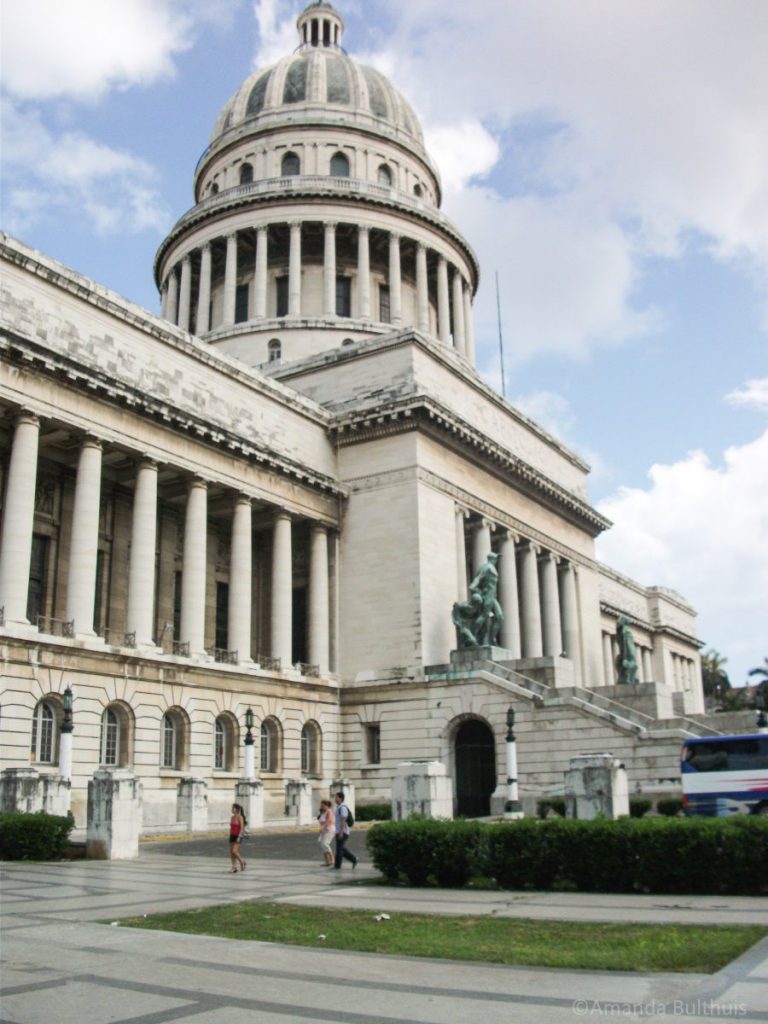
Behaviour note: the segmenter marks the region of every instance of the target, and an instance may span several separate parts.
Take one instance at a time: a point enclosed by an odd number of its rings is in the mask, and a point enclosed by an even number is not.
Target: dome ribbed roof
[[[379,71],[353,60],[338,46],[318,46],[304,45],[298,52],[250,75],[221,111],[213,131],[212,144],[230,132],[242,135],[281,123],[343,124],[362,128],[389,137],[424,155],[423,133],[412,107]],[[327,8],[327,4],[317,4],[315,8]]]

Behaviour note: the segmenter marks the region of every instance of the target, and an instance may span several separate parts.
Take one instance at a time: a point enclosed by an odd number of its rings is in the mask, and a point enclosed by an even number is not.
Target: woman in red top
[[[230,833],[229,838],[231,862],[231,873],[237,873],[237,864],[239,863],[241,872],[245,869],[246,863],[239,851],[240,844],[243,832],[247,823],[242,806],[238,804],[232,804],[232,816],[230,820]]]

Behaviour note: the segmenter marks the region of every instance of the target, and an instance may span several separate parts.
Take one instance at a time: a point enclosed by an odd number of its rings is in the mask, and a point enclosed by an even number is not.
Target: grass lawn
[[[653,971],[710,973],[722,968],[765,935],[768,929],[757,926],[713,926],[588,923],[393,913],[390,920],[377,922],[373,911],[319,908],[254,902],[127,919],[120,922],[125,926],[306,946],[517,965],[647,972]]]

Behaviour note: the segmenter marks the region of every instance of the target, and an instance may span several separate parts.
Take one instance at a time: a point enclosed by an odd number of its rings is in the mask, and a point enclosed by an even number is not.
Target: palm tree
[[[763,666],[756,667],[748,671],[748,676],[762,676],[762,681],[768,682],[768,657],[764,658],[765,665]]]
[[[710,705],[719,703],[731,689],[731,684],[727,673],[723,667],[727,663],[727,658],[722,657],[715,649],[710,649],[702,655],[701,663],[703,688],[705,696]]]
[[[768,711],[768,657],[764,658],[765,665],[753,668],[748,673],[749,676],[761,676],[762,680],[756,685],[755,700],[755,707],[762,711]]]

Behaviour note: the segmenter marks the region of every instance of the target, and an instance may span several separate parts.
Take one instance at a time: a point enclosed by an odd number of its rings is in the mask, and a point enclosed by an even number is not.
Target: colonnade
[[[40,429],[38,417],[25,412],[17,418],[10,455],[0,550],[0,605],[7,623],[26,623]],[[97,437],[85,436],[81,441],[76,474],[66,589],[66,615],[75,636],[94,637],[103,446]],[[139,456],[134,483],[130,557],[128,573],[125,633],[132,635],[136,648],[154,648],[158,495],[158,464],[150,458]],[[192,657],[205,655],[206,590],[207,586],[208,482],[195,476],[188,484],[184,515],[179,642],[186,644]],[[252,504],[249,495],[233,493],[229,574],[228,647],[237,652],[240,663],[252,660]],[[330,670],[331,596],[329,570],[330,544],[335,541],[322,523],[314,523],[310,526],[308,660],[324,675]],[[286,510],[276,508],[273,523],[271,634],[270,656],[286,668],[292,664],[292,518]]]
[[[411,326],[425,333],[430,333],[430,298],[428,263],[431,258],[436,264],[436,295],[432,297],[437,313],[437,335],[440,340],[474,363],[474,339],[471,286],[457,266],[449,261],[445,254],[428,248],[422,241],[410,240],[415,247],[415,301],[413,323],[403,323],[402,235],[388,230],[359,225],[357,229],[357,319],[378,322],[378,316],[372,316],[370,238],[372,229],[386,231],[388,238],[388,263],[387,276],[390,306],[389,322],[394,326]],[[190,330],[193,309],[192,260],[200,270],[195,311],[195,332],[202,336],[214,327],[226,327],[235,324],[237,286],[242,279],[238,250],[238,231],[224,235],[225,249],[222,314],[220,323],[211,324],[212,260],[211,240],[185,254],[167,273],[162,285],[162,316],[185,330]],[[253,266],[253,320],[267,319],[268,287],[270,261],[268,224],[246,229],[251,236],[255,233],[255,258]],[[287,318],[299,318],[307,315],[302,289],[302,219],[289,220],[288,289]],[[337,244],[337,221],[324,221],[322,317],[336,318]]]
[[[468,531],[470,536],[472,574],[476,572],[493,549],[499,554],[498,569],[499,574],[498,599],[504,614],[499,643],[511,652],[513,658],[566,657],[572,660],[578,677],[580,673],[580,637],[576,567],[573,562],[508,529],[497,529],[496,525],[486,518],[471,521],[467,532],[466,524],[470,513],[465,509],[457,506],[457,584],[459,597],[462,601],[467,596],[466,548]],[[493,544],[493,532],[499,537]]]

